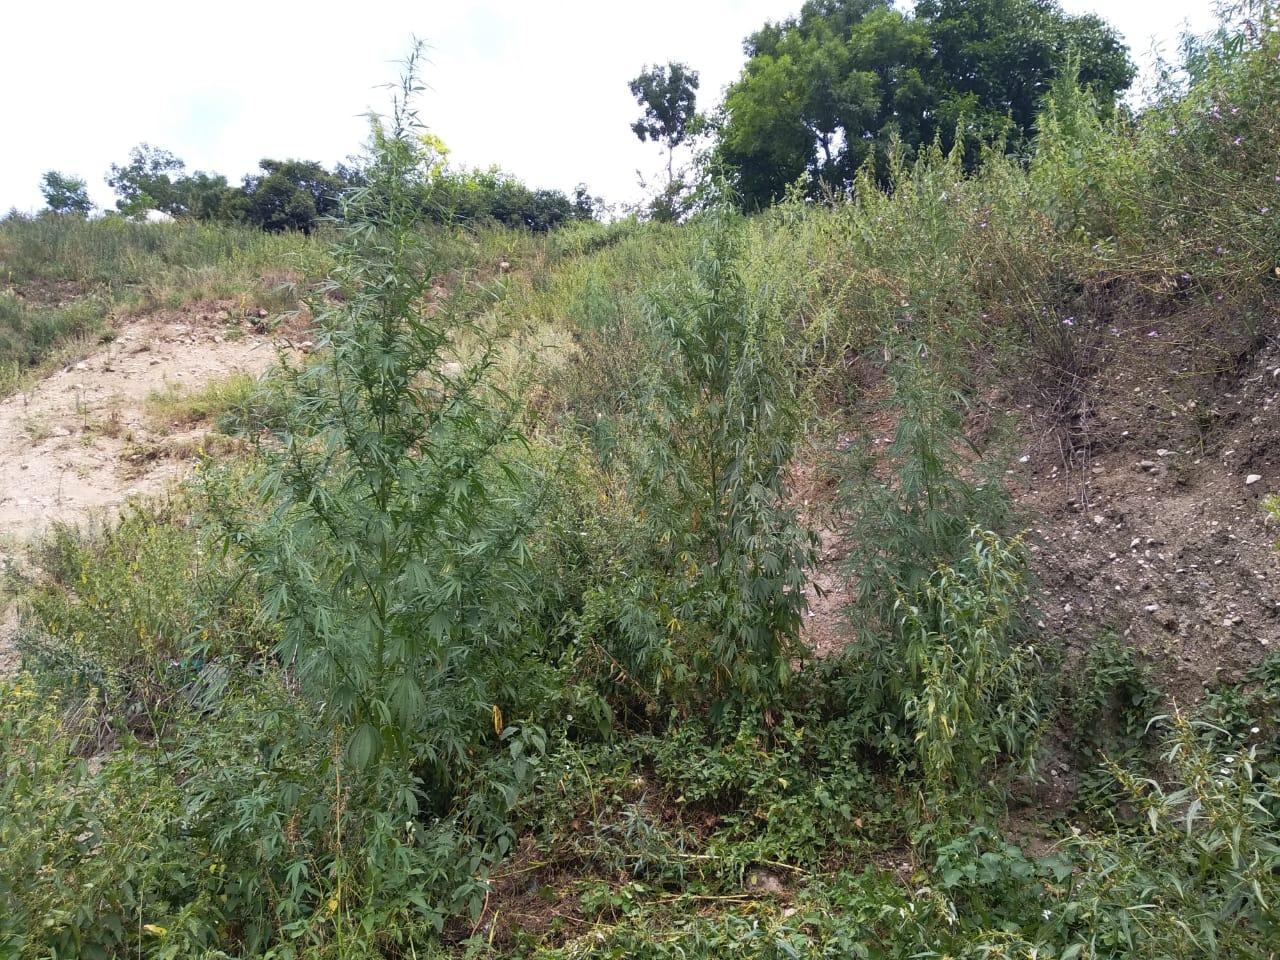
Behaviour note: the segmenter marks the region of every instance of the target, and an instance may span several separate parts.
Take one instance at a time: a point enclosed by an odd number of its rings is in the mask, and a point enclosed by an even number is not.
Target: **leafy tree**
[[[957,130],[974,141],[989,141],[1002,134],[1012,150],[1030,136],[1041,99],[1073,55],[1089,69],[1080,69],[1080,80],[1106,105],[1132,80],[1133,68],[1114,31],[1094,16],[1066,16],[1054,0],[919,0],[912,15],[893,9],[890,0],[810,0],[796,17],[764,27],[746,40],[747,65],[726,96],[718,153],[748,208],[764,206],[780,197],[789,184],[804,177],[811,194],[848,189],[859,167],[870,160],[883,172],[890,143],[898,136],[911,152],[938,139],[948,148]]]
[[[1067,68],[1072,56],[1078,65],[1078,83],[1109,104],[1132,82],[1134,70],[1126,49],[1113,29],[1095,15],[1065,16],[1055,0],[919,0],[915,15],[928,25],[934,55],[932,77],[940,94],[938,123],[943,130],[966,118],[981,131],[1001,127],[1007,115],[1017,136],[1025,138],[1031,131],[1041,104],[1054,78]]]
[[[630,91],[644,110],[644,115],[632,124],[632,130],[642,142],[649,140],[663,144],[667,155],[667,183],[664,195],[655,202],[654,209],[661,219],[674,219],[677,194],[680,190],[674,168],[675,151],[697,128],[696,95],[699,84],[699,74],[683,63],[671,62],[666,65],[649,67],[629,83]]]
[[[490,221],[511,228],[522,228],[544,233],[574,219],[592,219],[591,198],[584,191],[572,201],[562,192],[554,190],[534,190],[495,167],[488,170],[438,171],[430,180],[425,192],[425,216],[436,222],[469,225]]]
[[[42,178],[41,192],[49,209],[56,213],[67,213],[85,216],[92,210],[93,205],[88,195],[86,182],[82,179],[50,170],[45,173]]]
[[[586,183],[580,183],[574,188],[573,205],[573,220],[588,221],[598,219],[598,215],[602,213],[605,205],[602,198],[591,195]]]
[[[244,219],[244,198],[241,190],[229,185],[225,176],[198,171],[184,176],[185,162],[168,151],[143,143],[132,149],[128,163],[122,166],[113,164],[107,182],[118,195],[117,210],[128,216],[140,216],[149,210],[157,210],[176,218],[226,222]]]
[[[293,230],[310,233],[322,219],[336,215],[340,209],[339,197],[349,184],[344,178],[327,170],[319,163],[308,161],[263,159],[259,164],[262,174],[245,178],[243,188],[244,198],[244,218],[250,223],[270,232]]]
[[[699,74],[683,63],[671,62],[664,66],[649,67],[630,82],[629,87],[633,95],[644,109],[644,116],[632,124],[632,130],[642,142],[649,140],[662,143],[668,151],[668,173],[672,175],[672,155],[675,149],[686,140],[696,113],[696,94],[699,84]]]
[[[168,212],[173,216],[198,220],[228,222],[242,219],[241,191],[229,185],[225,176],[197,171],[192,175],[174,180],[174,199]]]
[[[139,216],[151,209],[173,214],[178,207],[178,194],[171,174],[182,173],[186,163],[170,152],[142,142],[130,152],[129,162],[123,166],[112,164],[106,181],[117,195],[117,210],[128,216]]]

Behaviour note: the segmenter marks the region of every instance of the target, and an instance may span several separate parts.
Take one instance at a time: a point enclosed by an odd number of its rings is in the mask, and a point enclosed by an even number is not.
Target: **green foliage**
[[[896,632],[905,645],[900,651],[907,671],[897,695],[902,716],[914,733],[915,747],[931,805],[944,818],[952,801],[983,781],[1002,757],[1034,767],[1034,748],[1041,721],[1037,675],[1040,664],[1034,647],[1018,643],[1021,609],[1027,599],[1021,543],[974,531],[970,535],[970,550],[953,565],[940,566],[930,578],[899,597],[896,613]]]
[[[632,124],[632,130],[641,141],[650,140],[664,144],[668,151],[673,151],[685,140],[696,112],[696,94],[699,84],[698,73],[682,63],[671,62],[665,65],[657,65],[647,68],[629,83],[629,89],[644,111],[644,117]]]
[[[449,301],[431,301],[444,255],[415,225],[415,202],[430,167],[408,99],[417,91],[414,53],[391,119],[375,122],[367,184],[346,196],[333,276],[313,305],[319,332],[315,362],[286,371],[293,403],[272,444],[263,445],[249,489],[255,503],[245,515],[214,487],[211,501],[230,545],[241,554],[263,594],[261,617],[283,631],[277,650],[342,746],[343,774],[390,816],[431,825],[431,876],[422,881],[430,908],[444,914],[475,898],[483,859],[506,851],[510,838],[505,818],[545,741],[539,726],[524,719],[537,714],[543,690],[534,581],[527,544],[537,489],[517,424],[520,406],[491,380],[500,341],[475,315],[459,315]]]
[[[310,233],[323,221],[332,218],[341,210],[340,195],[352,185],[342,175],[329,172],[320,163],[294,160],[278,161],[265,159],[260,162],[261,174],[244,178],[243,197],[235,201],[240,216],[247,222],[270,232],[295,231]]]
[[[1222,751],[1203,741],[1196,722],[1174,715],[1165,756],[1173,783],[1138,778],[1117,766],[1111,769],[1137,813],[1140,825],[1136,830],[1080,835],[1073,846],[1083,865],[1071,910],[1089,955],[1164,958],[1215,957],[1269,958],[1280,935],[1280,836],[1275,828],[1280,807],[1280,776],[1260,763],[1266,755],[1257,745]]]
[[[197,171],[187,176],[184,162],[171,153],[144,143],[131,150],[129,163],[122,166],[113,164],[107,182],[118,195],[117,210],[128,217],[141,217],[152,209],[176,218],[210,222],[244,222],[269,232],[298,231],[309,233],[338,211],[340,193],[361,181],[358,173],[341,167],[332,173],[314,161],[263,159],[259,165],[262,173],[245,177],[241,187],[231,187],[225,176]]]
[[[867,742],[923,777],[931,812],[945,820],[954,808],[979,795],[997,760],[1008,756],[1030,765],[1040,720],[1039,657],[1019,639],[1022,611],[1028,596],[1021,538],[1005,539],[990,530],[1000,526],[1006,511],[1004,493],[995,483],[981,484],[965,479],[968,468],[960,456],[960,399],[946,400],[920,362],[902,363],[894,380],[899,420],[894,440],[882,454],[893,473],[889,483],[881,482],[875,455],[855,456],[855,481],[847,493],[852,513],[850,568],[859,585],[850,611],[860,639],[844,656],[849,678],[846,707],[862,726]]]
[[[1151,748],[1162,726],[1157,715],[1162,695],[1152,682],[1149,669],[1114,634],[1106,634],[1091,645],[1076,682],[1064,685],[1065,718],[1070,722],[1075,733],[1074,746],[1086,765],[1081,781],[1076,804],[1083,813],[1109,816],[1125,799],[1124,785],[1114,777],[1114,770],[1121,767],[1132,772],[1149,770],[1154,759]]]
[[[1109,753],[1104,799],[1072,833],[1033,807],[1006,811],[987,787],[1031,761],[1047,684],[1023,623],[1029,583],[1001,489],[984,477],[1008,459],[966,441],[964,415],[996,372],[1040,391],[1050,370],[1084,386],[1130,291],[1155,312],[1265,302],[1274,266],[1274,136],[1274,41],[1270,28],[1228,32],[1196,50],[1188,82],[1131,123],[1107,118],[1108,94],[1072,83],[1051,30],[1055,83],[1039,118],[1029,166],[974,144],[1004,121],[968,91],[917,117],[955,130],[960,111],[976,123],[949,153],[873,133],[852,201],[828,207],[793,198],[750,222],[719,212],[688,224],[575,224],[546,238],[484,228],[455,236],[432,222],[481,224],[510,199],[513,225],[529,199],[494,176],[448,173],[435,141],[414,138],[408,112],[375,130],[375,157],[347,209],[333,280],[315,299],[323,348],[267,388],[166,400],[199,416],[223,408],[248,432],[271,431],[248,464],[206,474],[211,507],[234,542],[217,558],[178,514],[132,513],[100,532],[59,532],[33,554],[24,625],[27,673],[0,685],[0,954],[24,957],[780,956],[1077,958],[1268,957],[1278,936],[1280,660],[1206,696],[1201,721],[1148,723],[1156,691],[1131,652],[1104,636],[1062,690],[1081,746]],[[24,353],[35,318],[65,308],[63,283],[98,294],[93,311],[213,292],[248,305],[287,256],[294,283],[331,271],[317,240],[205,225],[10,217],[0,225],[1,307],[23,365],[48,354],[61,334]],[[1031,88],[1000,84],[1018,38],[981,26],[1026,4],[920,2],[912,19],[872,4],[816,3],[760,39],[793,55],[751,67],[762,86],[754,122],[805,167],[839,167],[841,117],[876,117],[876,90],[922,41],[922,16],[951,20],[935,59],[979,63],[974,83],[1025,100]],[[800,592],[813,545],[793,516],[786,479],[808,392],[836,419],[883,392],[887,409],[856,443],[846,500],[858,639],[840,658],[794,667]],[[847,40],[873,43],[856,84],[836,83]],[[547,374],[526,408],[515,396],[526,356]],[[1172,732],[1162,768],[1143,749],[1157,732]],[[921,92],[902,70],[901,97]]]
[[[746,40],[748,60],[741,77],[726,94],[719,150],[748,209],[760,208],[781,199],[788,184],[802,179],[810,195],[849,190],[865,163],[887,177],[890,145],[896,137],[913,153],[939,141],[950,147],[952,135],[959,132],[957,144],[990,142],[1001,136],[1012,149],[1031,134],[1046,86],[1066,68],[1069,56],[1079,57],[1080,80],[1108,104],[1130,83],[1134,70],[1114,32],[1094,16],[1066,16],[1056,3],[1033,0],[921,0],[910,14],[895,10],[886,0],[841,0],[831,3],[806,3],[798,16],[764,27]]]
[[[1086,656],[1078,684],[1069,693],[1071,719],[1081,742],[1112,757],[1128,755],[1140,745],[1151,729],[1150,725],[1161,699],[1160,691],[1153,686],[1148,669],[1139,663],[1132,650],[1124,645],[1114,634],[1106,634],[1091,646]]]
[[[146,408],[149,417],[158,424],[190,426],[202,422],[214,421],[228,432],[254,433],[253,426],[259,427],[274,414],[280,414],[280,403],[274,404],[274,410],[262,401],[267,400],[266,391],[261,389],[256,378],[247,373],[233,373],[228,379],[212,382],[195,391],[172,382],[150,393],[146,400]]]
[[[265,308],[278,311],[296,306],[299,288],[323,273],[331,262],[321,245],[300,235],[268,236],[257,230],[216,224],[166,223],[144,224],[113,217],[94,218],[13,215],[0,220],[0,275],[6,286],[0,292],[0,395],[18,387],[33,369],[65,358],[65,353],[110,337],[113,317],[161,306],[174,309],[195,301],[231,300],[236,317]]]
[[[1198,283],[1252,279],[1273,271],[1280,228],[1274,215],[1280,193],[1271,145],[1280,133],[1280,117],[1275,108],[1280,90],[1275,64],[1280,48],[1275,9],[1264,4],[1260,20],[1226,25],[1216,40],[1200,48],[1191,66],[1192,84],[1183,96],[1167,98],[1145,116],[1136,160],[1145,173],[1139,188],[1145,223],[1142,235],[1156,260],[1170,270],[1187,273]]]
[[[1085,240],[1109,240],[1132,232],[1137,211],[1127,192],[1137,173],[1125,167],[1135,161],[1132,152],[1124,147],[1129,133],[1114,116],[1109,119],[1093,93],[1081,83],[1078,64],[1073,61],[1054,78],[1037,117],[1033,151],[1027,171],[1032,204],[1065,236],[1076,234]]]
[[[718,712],[729,705],[765,708],[776,702],[788,679],[804,603],[805,570],[812,561],[814,538],[798,524],[785,499],[785,475],[800,422],[781,325],[748,294],[741,263],[741,223],[723,210],[700,225],[692,269],[653,294],[647,319],[651,374],[642,408],[646,426],[627,451],[631,476],[630,507],[643,520],[631,534],[609,581],[588,601],[586,635],[599,643],[653,709],[659,700],[682,707],[705,703]]]
[[[88,195],[86,182],[82,179],[51,170],[42,175],[41,192],[49,210],[55,213],[67,213],[86,216],[91,212],[93,205]]]
[[[143,143],[131,149],[128,163],[124,165],[112,164],[106,182],[118,194],[117,209],[126,216],[140,217],[150,210],[156,210],[171,214],[182,209],[172,175],[179,174],[185,169],[185,163],[171,152]]]
[[[159,511],[139,506],[104,528],[85,531],[60,525],[32,549],[38,572],[25,590],[28,606],[20,648],[30,665],[74,688],[95,690],[104,722],[115,727],[159,723],[157,714],[173,702],[199,665],[208,659],[229,656],[256,660],[271,640],[254,626],[253,600],[238,584],[238,576],[221,561],[204,553],[199,536],[181,516],[184,506],[180,500]]]
[[[1214,735],[1208,738],[1220,749],[1231,749],[1275,742],[1276,735],[1280,732],[1280,654],[1273,653],[1246,673],[1241,682],[1211,690],[1200,707],[1199,715],[1206,723],[1205,729]],[[1280,759],[1273,755],[1268,758],[1271,772],[1280,773]]]
[[[965,398],[957,391],[944,389],[921,360],[902,360],[893,374],[891,403],[898,420],[891,444],[877,453],[866,445],[852,448],[847,485],[853,543],[849,569],[858,578],[854,620],[866,636],[890,630],[899,619],[901,598],[913,595],[940,567],[954,565],[972,549],[972,527],[997,531],[1006,525],[1008,516],[1007,496],[996,480],[970,479],[973,468],[964,454],[975,452],[962,432]],[[881,462],[887,462],[894,480],[889,484],[877,482]]]
[[[689,210],[690,199],[683,196],[685,186],[674,167],[676,149],[699,130],[703,123],[696,112],[696,94],[699,84],[698,72],[681,63],[671,62],[667,64],[648,67],[628,84],[630,91],[644,111],[643,116],[632,124],[631,129],[641,141],[649,140],[663,144],[667,158],[667,183],[664,191],[651,202],[650,209],[654,219],[664,222],[676,221]]]
[[[1267,496],[1262,500],[1261,505],[1262,510],[1272,519],[1280,522],[1280,496],[1272,494]],[[1277,549],[1280,549],[1280,542],[1277,542]]]
[[[749,887],[727,895],[657,895],[641,884],[633,885],[618,898],[623,907],[607,922],[598,921],[590,938],[571,939],[564,947],[542,950],[533,955],[542,958],[610,957],[681,958],[747,957],[768,960],[796,957],[847,957],[901,960],[924,956],[968,958],[1020,958],[1061,955],[1047,932],[1053,929],[1045,914],[1060,871],[1059,862],[1037,863],[1012,845],[987,842],[979,832],[972,851],[953,849],[945,862],[949,882],[922,870],[911,877],[924,885],[906,887],[890,872],[870,866],[833,875],[802,875],[781,889],[753,892]],[[997,912],[969,911],[967,907],[1000,904]]]
[[[296,289],[281,295],[282,280],[304,283],[324,274],[332,261],[321,242],[299,235],[269,236],[257,230],[218,224],[186,223],[134,223],[119,217],[81,218],[11,216],[0,220],[0,276],[18,292],[27,293],[28,304],[44,306],[53,290],[61,296],[97,294],[118,310],[148,309],[158,305],[178,306],[192,300],[230,299],[247,306],[268,305],[276,309],[296,304]]]
[[[8,291],[0,291],[0,372],[7,373],[15,381],[21,372],[36,366],[63,344],[103,334],[109,306],[103,299],[94,297],[77,300],[64,306],[44,307],[32,304]],[[0,386],[9,386],[1,381]]]
[[[723,877],[736,875],[739,882],[752,863],[817,866],[835,856],[845,856],[889,840],[894,830],[894,798],[858,760],[859,743],[845,719],[823,722],[812,716],[786,714],[771,728],[754,719],[743,720],[729,737],[714,737],[714,730],[696,723],[685,724],[659,739],[639,741],[652,750],[654,769],[687,816],[712,815],[717,829],[705,846]]]
[[[228,956],[317,957],[368,956],[429,935],[439,919],[421,899],[439,837],[389,812],[358,788],[346,783],[325,744],[308,738],[308,715],[279,677],[267,675],[192,685],[192,707],[175,706],[159,741],[145,742],[125,736],[111,753],[87,764],[83,758],[98,708],[94,700],[76,701],[26,673],[0,687],[0,795],[6,812],[0,823],[0,949],[6,956],[71,958]]]
[[[580,188],[575,202],[558,190],[533,190],[517,179],[495,168],[484,170],[442,170],[432,177],[425,188],[421,216],[433,222],[481,228],[495,224],[510,228],[526,229],[535,233],[546,233],[569,223],[592,219],[594,209],[584,187]]]
[[[1078,61],[1078,82],[1110,110],[1116,99],[1130,84],[1136,71],[1116,30],[1095,14],[1066,14],[1055,0],[924,0],[915,7],[915,15],[926,22],[934,50],[932,86],[940,93],[939,126],[943,133],[962,121],[975,131],[996,131],[1010,123],[1013,142],[1026,137],[1035,126],[1042,99],[1053,80]]]
[[[119,195],[118,211],[137,218],[154,209],[178,219],[225,223],[242,223],[272,233],[297,231],[308,235],[343,214],[342,194],[367,185],[368,171],[341,164],[331,171],[315,161],[262,159],[259,163],[261,173],[246,176],[239,187],[230,186],[225,176],[202,173],[184,174],[185,164],[170,153],[143,144],[133,150],[128,166],[113,165],[108,182]],[[417,215],[425,222],[443,225],[483,226],[492,223],[544,233],[570,221],[592,219],[600,202],[579,185],[573,200],[558,190],[534,190],[495,167],[482,171],[455,171],[444,168],[445,149],[437,138],[429,137],[431,148],[436,151],[431,175],[418,185]]]

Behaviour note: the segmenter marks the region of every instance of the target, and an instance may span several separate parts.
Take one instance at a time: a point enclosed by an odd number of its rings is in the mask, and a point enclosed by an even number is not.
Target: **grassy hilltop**
[[[1253,30],[1203,48],[1186,83],[1134,117],[1100,115],[1089,93],[1061,80],[1043,103],[1028,156],[961,143],[863,168],[850,198],[821,204],[798,194],[750,217],[713,193],[685,222],[574,222],[549,232],[420,224],[412,200],[424,173],[417,128],[401,113],[379,126],[365,180],[345,198],[342,222],[306,235],[209,224],[9,216],[0,225],[0,390],[10,399],[165,310],[222,340],[283,323],[296,343],[265,376],[156,394],[156,417],[210,430],[181,489],[90,525],[61,525],[5,551],[6,591],[17,601],[16,652],[0,680],[0,957],[831,957],[1276,958],[1280,935],[1280,620],[1272,494],[1280,481],[1280,34]]]

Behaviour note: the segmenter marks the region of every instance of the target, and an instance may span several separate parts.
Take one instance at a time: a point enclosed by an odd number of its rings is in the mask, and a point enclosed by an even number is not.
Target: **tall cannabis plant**
[[[460,804],[475,811],[469,781],[485,757],[484,744],[520,735],[504,727],[503,716],[518,715],[530,684],[519,685],[523,655],[521,624],[529,595],[524,541],[529,519],[529,472],[522,465],[517,403],[492,381],[497,339],[480,322],[453,309],[442,288],[465,280],[441,276],[446,256],[417,222],[435,158],[409,101],[417,90],[414,52],[389,118],[374,120],[366,185],[345,196],[334,273],[311,303],[320,332],[313,361],[285,369],[289,411],[275,439],[263,446],[255,490],[259,510],[248,520],[225,518],[264,591],[263,615],[281,624],[279,654],[342,737],[344,762],[354,772],[389,766],[412,775],[396,801],[413,813],[424,800],[431,813],[445,814]],[[511,799],[500,773],[485,786]]]
[[[679,709],[708,706],[717,714],[727,708],[759,708],[775,701],[788,679],[805,602],[806,569],[813,560],[814,541],[786,502],[786,472],[799,426],[799,411],[782,322],[748,290],[741,253],[742,221],[726,209],[718,209],[694,227],[696,248],[691,269],[651,293],[648,306],[648,339],[652,351],[643,430],[628,446],[632,507],[640,521],[630,536],[624,576],[596,596],[589,612],[622,672],[641,683],[652,704],[665,702]]]
[[[974,797],[1000,756],[1028,756],[1039,723],[1036,651],[1019,637],[1028,592],[1022,541],[998,536],[1009,511],[1003,488],[973,475],[981,466],[963,455],[962,396],[947,391],[919,353],[899,344],[892,402],[899,419],[893,442],[877,454],[868,445],[854,452],[847,493],[851,521],[849,571],[858,586],[849,613],[860,640],[846,652],[846,667],[852,680],[847,708],[863,723],[868,742],[923,779],[931,814],[945,818],[958,803]]]

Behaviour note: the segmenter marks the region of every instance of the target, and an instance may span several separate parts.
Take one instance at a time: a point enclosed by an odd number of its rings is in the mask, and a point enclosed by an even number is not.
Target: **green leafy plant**
[[[74,214],[84,217],[91,212],[93,205],[87,191],[87,184],[83,179],[61,173],[52,169],[42,175],[41,192],[49,210],[55,213]]]
[[[700,224],[692,271],[653,294],[648,321],[652,373],[643,407],[647,427],[630,448],[631,506],[644,521],[631,537],[625,573],[589,598],[586,629],[654,705],[659,697],[681,709],[704,703],[719,714],[728,706],[769,707],[787,684],[804,604],[803,588],[816,540],[798,524],[785,499],[785,475],[798,427],[795,389],[789,377],[782,327],[749,296],[740,271],[741,222],[722,209]]]
[[[1263,755],[1256,745],[1221,751],[1203,739],[1199,723],[1177,714],[1171,718],[1164,759],[1169,766],[1169,783],[1138,777],[1113,764],[1112,772],[1139,815],[1136,830],[1080,835],[1072,845],[1082,867],[1072,898],[1082,944],[1092,956],[1179,958],[1214,957],[1270,958],[1280,932],[1280,836],[1275,828],[1280,807],[1280,779],[1259,766]]]
[[[1161,695],[1150,679],[1149,671],[1138,660],[1131,649],[1123,645],[1115,634],[1106,634],[1090,646],[1079,682],[1070,694],[1072,721],[1081,738],[1100,751],[1125,753],[1135,748],[1151,730],[1150,723],[1157,711]]]
[[[404,820],[423,822],[431,837],[414,855],[431,857],[431,875],[422,881],[436,916],[475,899],[484,849],[500,855],[511,842],[505,818],[545,741],[539,726],[519,720],[536,714],[542,692],[533,572],[526,563],[538,488],[517,427],[521,405],[492,381],[499,340],[474,314],[459,315],[436,289],[443,253],[418,227],[416,210],[433,162],[412,105],[420,46],[411,57],[390,119],[375,122],[366,185],[345,196],[334,273],[314,302],[318,347],[314,362],[285,371],[291,404],[249,483],[256,506],[219,517],[227,538],[262,591],[262,617],[283,631],[276,653],[321,710],[323,727],[341,739],[344,774],[361,794]],[[378,856],[407,856],[403,834]]]
[[[901,650],[907,674],[900,702],[903,717],[914,731],[915,746],[932,807],[942,814],[965,790],[982,785],[997,759],[1009,757],[1031,767],[1041,716],[1037,678],[1039,664],[1035,648],[1018,642],[1019,623],[1027,596],[1020,540],[1003,540],[994,533],[972,530],[968,552],[952,565],[943,565],[913,592],[901,594],[898,601],[898,634],[906,643]]]
[[[31,550],[35,568],[20,585],[27,603],[18,647],[30,665],[46,676],[58,678],[67,691],[93,689],[103,732],[157,724],[204,662],[222,657],[258,660],[272,640],[269,626],[264,632],[254,621],[254,599],[230,565],[223,563],[185,516],[190,503],[180,498],[164,506],[138,506],[127,510],[121,518],[100,528],[56,527]]]
[[[854,453],[853,470],[845,495],[851,511],[849,570],[858,585],[850,612],[859,640],[844,653],[844,709],[860,722],[868,745],[923,776],[931,814],[945,819],[953,809],[980,794],[998,759],[1009,757],[1031,765],[1041,716],[1040,658],[1035,648],[1021,641],[1023,609],[1028,597],[1022,540],[993,533],[1008,512],[1000,486],[966,478],[973,468],[961,458],[960,399],[947,397],[919,360],[898,367],[894,382],[899,419],[895,437],[883,455],[891,472],[885,483],[877,455],[865,450]]]

